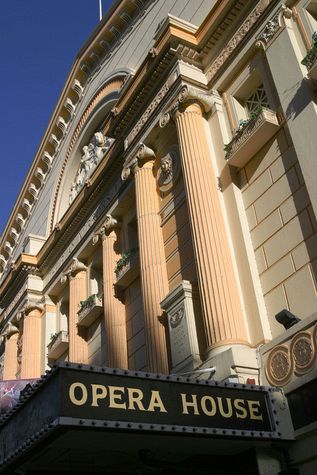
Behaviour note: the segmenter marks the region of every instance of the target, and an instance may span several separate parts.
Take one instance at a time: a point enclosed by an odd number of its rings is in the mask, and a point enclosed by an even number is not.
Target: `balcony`
[[[47,345],[48,351],[48,358],[51,359],[57,359],[65,353],[68,349],[69,345],[69,341],[68,332],[66,331],[60,331],[52,336],[51,340],[48,346]]]
[[[280,126],[276,113],[269,109],[260,107],[257,111],[255,111],[250,119],[242,122],[236,131],[232,139],[225,147],[226,154],[225,157],[229,164],[241,168],[275,135]]]
[[[139,274],[139,254],[138,249],[132,249],[123,254],[121,260],[117,261],[117,265],[115,270],[116,278],[116,286],[121,289],[127,288],[137,277]]]
[[[88,327],[99,317],[103,310],[102,298],[95,294],[90,296],[87,300],[80,302],[80,308],[77,313],[78,317],[77,323],[79,326]]]
[[[314,80],[317,80],[317,34],[315,31],[312,36],[312,46],[311,48],[301,62],[307,68],[308,72],[308,77]]]

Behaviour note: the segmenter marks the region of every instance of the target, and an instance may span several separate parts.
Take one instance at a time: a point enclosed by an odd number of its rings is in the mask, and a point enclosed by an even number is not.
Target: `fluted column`
[[[23,332],[22,352],[21,369],[21,379],[38,378],[41,374],[41,340],[42,336],[41,325],[41,319],[43,311],[42,305],[29,302],[24,309]]]
[[[175,118],[181,154],[181,160],[195,254],[197,272],[203,311],[204,324],[208,351],[217,346],[233,343],[246,343],[248,339],[236,280],[220,203],[216,178],[212,164],[206,132],[206,127],[203,116],[203,94],[194,94],[192,89],[185,86],[179,96],[176,105]],[[166,114],[160,124],[164,126],[166,122]]]
[[[88,359],[88,348],[86,340],[86,329],[77,325],[78,317],[77,313],[79,308],[80,302],[87,299],[87,270],[85,265],[74,258],[71,268],[66,274],[69,280],[69,319],[68,323],[69,345],[69,361],[77,363],[87,363]]]
[[[128,368],[127,357],[127,345],[126,322],[125,307],[120,300],[116,298],[114,285],[115,283],[115,268],[116,262],[120,257],[116,251],[117,241],[117,234],[118,222],[111,216],[107,214],[105,223],[101,230],[102,245],[103,253],[103,295],[104,317],[106,345],[106,365],[111,367]]]
[[[168,373],[168,363],[165,332],[165,328],[159,319],[162,313],[160,302],[165,298],[169,291],[162,232],[160,222],[158,196],[156,188],[156,180],[153,173],[154,153],[151,149],[141,144],[128,172],[124,168],[123,179],[131,172],[135,175],[136,206],[138,225],[141,285],[144,312],[148,367],[150,371]]]
[[[17,356],[18,346],[17,346],[19,331],[13,324],[9,323],[6,329],[5,334],[6,341],[5,342],[4,367],[3,368],[3,380],[15,380],[18,367]]]

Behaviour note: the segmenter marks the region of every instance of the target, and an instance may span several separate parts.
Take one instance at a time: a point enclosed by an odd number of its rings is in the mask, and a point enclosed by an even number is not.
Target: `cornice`
[[[15,292],[16,288],[20,286],[21,282],[26,279],[27,275],[32,274],[37,274],[38,270],[37,266],[38,262],[37,257],[31,255],[25,254],[21,254],[14,264],[12,264],[10,270],[1,284],[0,289],[1,302],[10,294]]]
[[[45,182],[74,116],[77,108],[82,99],[86,87],[94,74],[100,70],[102,63],[110,57],[113,51],[122,41],[125,34],[130,30],[132,25],[139,16],[144,14],[147,9],[157,0],[122,0],[116,2],[106,15],[80,51],[75,61],[54,111],[51,119],[17,200],[0,240],[0,276],[2,270],[8,266],[13,252],[22,231],[30,217],[39,192]],[[4,249],[7,241],[12,248]]]

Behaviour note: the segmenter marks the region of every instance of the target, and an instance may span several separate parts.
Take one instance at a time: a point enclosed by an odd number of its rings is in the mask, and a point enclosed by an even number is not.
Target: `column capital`
[[[67,279],[70,279],[75,277],[78,272],[85,271],[87,270],[87,267],[81,262],[76,258],[73,258],[72,263],[68,270],[63,274],[61,278],[61,282],[62,284],[66,283]]]
[[[37,310],[40,312],[43,312],[44,308],[44,307],[40,302],[36,302],[31,300],[28,300],[25,305],[23,309],[24,316],[25,316],[29,315],[32,311]]]
[[[184,109],[188,106],[192,104],[198,104],[204,112],[209,112],[214,105],[215,101],[214,96],[190,85],[185,85],[181,86],[180,90],[178,91],[176,99],[166,111],[162,113],[159,120],[159,124],[161,128],[164,128],[175,115],[179,111]]]
[[[123,169],[121,176],[122,180],[124,181],[131,177],[144,163],[155,159],[155,152],[151,148],[147,146],[143,143],[140,143],[138,147],[130,157],[126,160],[124,164]]]
[[[7,338],[9,338],[14,334],[19,333],[19,329],[14,325],[10,322],[8,322],[2,335]]]
[[[93,245],[97,244],[100,238],[103,240],[113,231],[116,229],[120,228],[121,223],[111,215],[107,214],[103,225],[93,236],[92,241]]]

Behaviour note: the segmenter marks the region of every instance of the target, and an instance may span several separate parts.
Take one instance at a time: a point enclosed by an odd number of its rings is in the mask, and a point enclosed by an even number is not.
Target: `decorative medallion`
[[[282,386],[286,384],[289,380],[291,376],[292,372],[292,363],[289,355],[288,348],[283,346],[279,346],[274,348],[269,355],[266,365],[266,369],[267,377],[270,383],[275,386]]]
[[[170,314],[169,323],[171,327],[172,328],[176,328],[181,322],[185,314],[184,307],[181,307],[175,312],[171,315]]]
[[[301,332],[294,337],[291,344],[291,354],[294,361],[295,367],[295,373],[304,373],[310,370],[313,363],[315,359],[316,354],[313,345],[312,341],[311,334],[307,332]]]
[[[180,167],[179,166],[179,158],[177,146],[175,145],[170,148],[168,152],[165,156],[161,158],[157,177],[159,189],[163,195],[169,192],[173,187],[177,181],[179,176]]]

